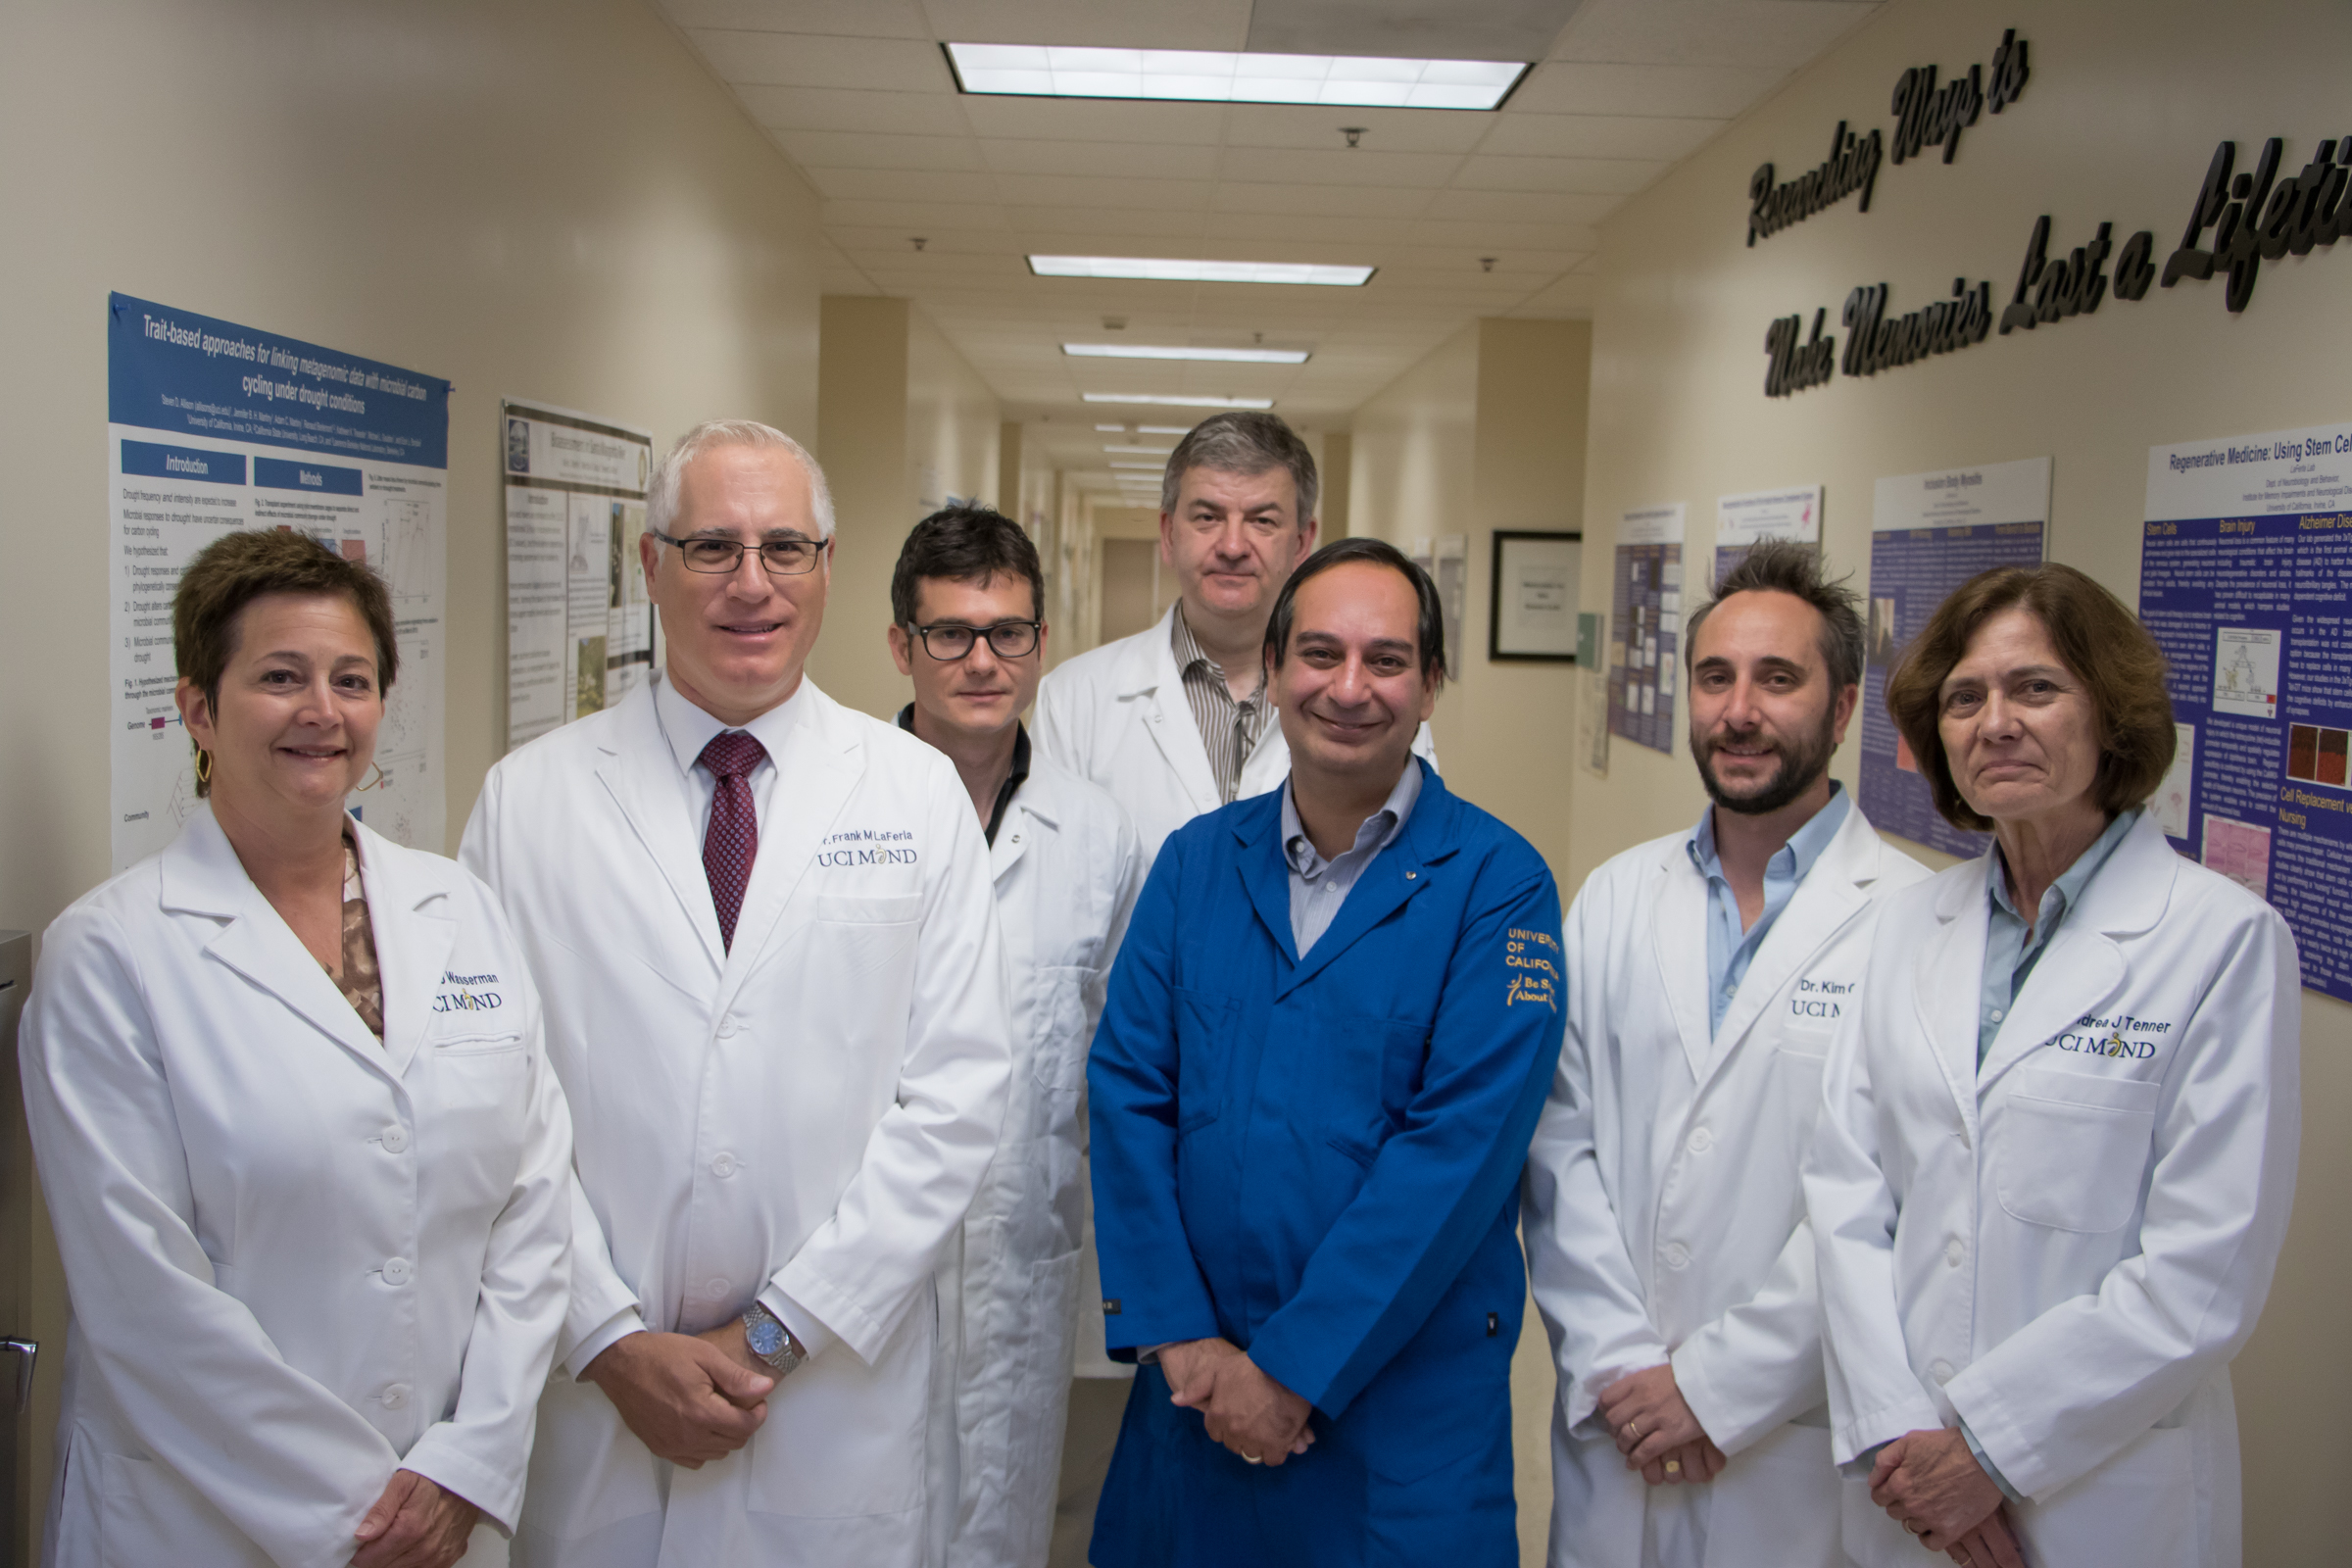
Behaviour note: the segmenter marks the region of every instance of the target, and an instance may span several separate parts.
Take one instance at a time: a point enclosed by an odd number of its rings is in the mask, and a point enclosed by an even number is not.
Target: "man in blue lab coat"
[[[1558,894],[1544,862],[1521,837],[1451,793],[1409,750],[1444,678],[1443,621],[1429,577],[1388,544],[1350,538],[1310,556],[1281,592],[1266,631],[1266,660],[1293,768],[1286,787],[1200,817],[1171,836],[1151,873],[1113,974],[1090,1067],[1094,1186],[1108,1343],[1114,1356],[1140,1361],[1091,1544],[1096,1567],[1517,1563],[1507,1378],[1526,1288],[1515,1232],[1516,1183],[1562,1042]]]

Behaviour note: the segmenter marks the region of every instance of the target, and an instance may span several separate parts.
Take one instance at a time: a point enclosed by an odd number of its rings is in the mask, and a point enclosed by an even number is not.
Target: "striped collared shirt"
[[[1262,672],[1257,688],[1247,701],[1237,701],[1232,695],[1223,669],[1202,651],[1187,624],[1180,601],[1171,618],[1174,660],[1223,803],[1235,801],[1243,769],[1261,733],[1272,709]]]

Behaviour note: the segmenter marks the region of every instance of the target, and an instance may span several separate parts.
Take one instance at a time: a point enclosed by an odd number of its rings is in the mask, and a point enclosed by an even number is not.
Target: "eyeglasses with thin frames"
[[[687,569],[708,574],[732,574],[739,570],[748,547],[739,540],[710,537],[692,537],[681,539],[654,532],[651,536],[678,549]],[[781,539],[764,541],[758,548],[764,570],[774,576],[803,575],[812,570],[831,540]]]
[[[920,641],[928,657],[941,662],[957,662],[966,659],[984,636],[993,655],[1000,659],[1018,659],[1031,654],[1038,645],[1042,621],[1036,620],[1001,621],[985,628],[950,623],[906,628]]]

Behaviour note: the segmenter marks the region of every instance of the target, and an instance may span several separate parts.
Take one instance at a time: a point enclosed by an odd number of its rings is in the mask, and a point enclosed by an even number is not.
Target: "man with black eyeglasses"
[[[663,670],[613,708],[549,732],[493,768],[465,837],[463,858],[506,905],[546,999],[547,1050],[575,1115],[571,1300],[540,1416],[514,1560],[518,1568],[735,1568],[808,1561],[911,1568],[934,1559],[926,1467],[933,1412],[950,1398],[954,1330],[939,1310],[939,1268],[997,1152],[1010,1067],[1008,1002],[984,835],[951,762],[894,726],[841,707],[804,676],[825,611],[834,518],[821,468],[802,447],[765,424],[720,420],[690,430],[654,472],[640,559],[666,639]],[[467,1086],[492,1104],[514,1079],[485,1053]]]
[[[1046,1560],[1051,1543],[1080,1302],[1081,1245],[1088,1215],[1080,1103],[1088,1052],[1109,969],[1141,885],[1144,866],[1139,835],[1110,796],[1036,752],[1019,718],[1038,691],[1046,639],[1043,570],[1035,547],[1013,520],[982,507],[954,507],[928,516],[907,538],[893,573],[890,652],[915,693],[897,722],[952,759],[987,838],[1012,1014],[1013,1070],[1000,1151],[942,1269],[942,1326],[961,1340],[953,1413],[936,1411],[931,1486],[951,1568],[1026,1568]]]

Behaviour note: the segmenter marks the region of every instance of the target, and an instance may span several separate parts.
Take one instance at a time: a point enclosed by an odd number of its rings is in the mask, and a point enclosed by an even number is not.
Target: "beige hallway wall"
[[[1825,483],[1825,549],[1836,567],[1866,573],[1873,481],[1879,476],[2049,455],[2054,460],[2050,552],[2136,602],[2147,449],[2150,445],[2352,418],[2341,346],[2352,337],[2352,246],[2264,265],[2251,308],[2230,316],[2219,281],[2182,285],[1889,371],[1767,401],[1762,336],[1774,317],[1828,307],[1831,333],[1849,288],[1886,281],[1900,310],[1944,296],[1956,274],[1992,281],[1996,307],[2007,304],[2034,220],[2052,215],[2054,256],[2111,220],[2117,245],[2138,228],[2154,230],[2159,268],[2174,245],[2218,140],[2235,138],[2243,170],[2271,134],[2286,137],[2285,173],[2300,167],[2321,139],[2344,135],[2341,77],[2352,53],[2352,12],[2330,0],[2253,0],[2222,10],[2190,0],[2017,7],[1963,0],[1895,0],[1879,18],[1602,225],[1605,281],[1594,320],[1585,607],[1607,611],[1606,563],[1618,514],[1642,505],[1688,501],[1693,544],[1711,542],[1716,496],[1785,484]],[[2335,1129],[2352,1106],[2352,1007],[2305,993],[2303,1163],[2288,1247],[2262,1325],[2234,1368],[2243,1437],[2247,1563],[2337,1562],[2352,1525],[2352,1492],[2334,1479],[2338,1414],[2352,1399],[2352,1354],[2337,1327],[2352,1290],[2352,1149]],[[1937,62],[1946,76],[1988,58],[2010,25],[2030,38],[2033,75],[2021,100],[1964,132],[1956,159],[1882,167],[1867,215],[1850,200],[1746,248],[1743,198],[1751,170],[1773,160],[1787,180],[1818,161],[1837,122],[1891,127],[1889,93],[1902,70]],[[1606,782],[1579,779],[1569,860],[1578,876],[1617,849],[1692,822],[1702,800],[1684,743],[1671,758],[1619,743]],[[1850,746],[1836,770],[1854,782]]]

